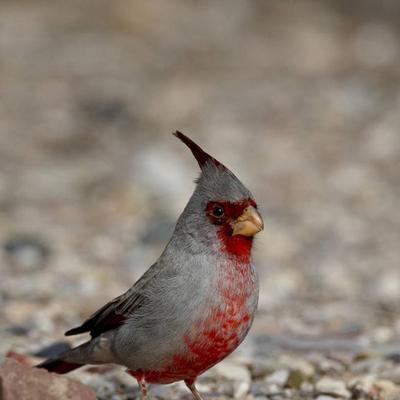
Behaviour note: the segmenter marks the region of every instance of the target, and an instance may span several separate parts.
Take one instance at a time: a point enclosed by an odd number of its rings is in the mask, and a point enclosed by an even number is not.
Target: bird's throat
[[[250,259],[251,255],[251,251],[253,242],[253,238],[245,236],[239,235],[232,236],[228,230],[223,227],[222,226],[218,233],[221,243],[221,250],[231,256],[233,256],[241,259],[242,262],[248,263]]]

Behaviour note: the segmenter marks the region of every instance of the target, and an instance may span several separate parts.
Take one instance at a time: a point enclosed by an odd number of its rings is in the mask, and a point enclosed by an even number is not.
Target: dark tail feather
[[[54,372],[60,374],[64,374],[81,367],[84,365],[80,364],[77,364],[55,359],[49,359],[36,366],[37,368],[41,368],[45,369],[50,372]]]

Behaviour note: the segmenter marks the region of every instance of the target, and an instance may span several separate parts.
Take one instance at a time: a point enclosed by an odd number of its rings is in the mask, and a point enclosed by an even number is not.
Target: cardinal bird
[[[189,138],[180,132],[174,132],[176,136],[191,150],[201,169],[194,192],[178,220],[172,236],[161,256],[128,291],[103,306],[80,326],[66,332],[66,336],[90,332],[91,340],[62,354],[56,359],[47,360],[37,367],[63,374],[87,364],[115,363],[127,367],[127,372],[137,379],[143,398],[147,398],[147,383],[168,384],[182,379],[197,400],[203,400],[195,385],[196,378],[230,354],[244,339],[252,324],[258,301],[258,280],[251,258],[253,237],[263,229],[263,221],[257,209],[257,205],[251,193],[230,170],[203,150]]]

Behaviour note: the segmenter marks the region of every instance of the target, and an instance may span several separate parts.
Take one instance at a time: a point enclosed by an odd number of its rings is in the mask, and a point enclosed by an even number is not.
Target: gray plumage
[[[202,170],[193,194],[178,220],[172,236],[161,256],[129,290],[107,304],[95,313],[80,327],[70,330],[67,334],[90,332],[92,337],[89,341],[61,355],[58,359],[69,363],[82,364],[114,363],[126,366],[130,371],[159,371],[173,359],[177,353],[186,359],[195,359],[197,355],[190,355],[189,341],[199,341],[208,339],[198,336],[199,326],[217,310],[227,310],[226,292],[244,299],[243,308],[244,315],[249,315],[249,321],[238,325],[234,333],[238,338],[231,347],[235,347],[242,341],[251,325],[257,305],[258,295],[258,283],[256,274],[250,261],[243,266],[233,256],[221,251],[221,240],[218,234],[218,227],[205,217],[205,210],[210,201],[216,201],[236,203],[245,200],[252,199],[252,195],[233,173],[210,156],[203,152],[201,156],[210,158],[199,161]],[[237,276],[232,265],[238,265],[243,276]],[[183,375],[169,380],[186,379]]]

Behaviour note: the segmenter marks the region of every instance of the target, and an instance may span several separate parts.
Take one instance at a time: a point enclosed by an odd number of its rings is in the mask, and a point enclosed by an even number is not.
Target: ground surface
[[[251,188],[263,211],[266,228],[257,241],[255,259],[261,278],[260,310],[250,338],[229,362],[201,379],[200,389],[211,399],[306,399],[338,397],[361,399],[397,398],[400,381],[400,54],[399,27],[400,7],[397,1],[318,1],[218,1],[160,1],[146,2],[3,0],[0,5],[0,236],[2,247],[0,266],[0,354],[11,349],[32,353],[61,338],[64,331],[76,325],[106,301],[125,290],[157,258],[193,188],[196,166],[189,153],[169,134],[177,128],[191,135],[231,168]],[[75,376],[95,388],[100,399],[134,399],[138,392],[134,383],[114,368],[103,373],[77,372]],[[180,384],[152,390],[156,398],[189,398]]]

